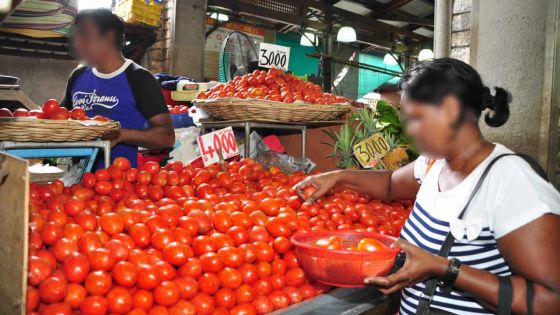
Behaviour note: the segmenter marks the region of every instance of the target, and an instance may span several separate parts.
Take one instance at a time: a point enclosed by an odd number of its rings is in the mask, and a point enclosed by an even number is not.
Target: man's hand
[[[103,140],[110,140],[111,142],[111,146],[113,147],[117,145],[120,141],[122,136],[122,131],[123,133],[124,129],[116,129],[118,130],[113,130],[105,134],[100,138]]]

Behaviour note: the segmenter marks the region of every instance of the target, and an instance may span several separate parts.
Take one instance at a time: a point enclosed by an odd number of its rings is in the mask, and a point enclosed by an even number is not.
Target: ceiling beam
[[[237,13],[282,23],[291,24],[299,27],[306,26],[321,31],[327,31],[331,25],[327,23],[309,20],[307,14],[312,8],[322,11],[325,16],[332,16],[342,20],[346,23],[355,27],[358,31],[358,40],[386,47],[391,47],[393,34],[397,34],[411,39],[415,41],[425,41],[427,38],[413,32],[386,24],[370,17],[358,15],[348,11],[331,6],[322,1],[310,0],[279,0],[268,2],[255,1],[251,2],[242,0],[208,0],[208,5],[226,8]],[[284,12],[275,9],[274,2],[281,2],[283,6]],[[359,29],[367,30],[367,33],[360,32]]]
[[[394,0],[390,2],[382,5],[378,5],[373,7],[374,11],[370,16],[370,17],[375,18],[379,18],[388,13],[405,5],[414,0]]]

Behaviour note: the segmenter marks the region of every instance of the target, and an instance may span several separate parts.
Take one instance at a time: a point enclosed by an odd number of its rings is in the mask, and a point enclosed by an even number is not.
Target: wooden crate
[[[29,178],[27,161],[2,153],[0,155],[0,237],[0,314],[25,314],[25,302],[28,266],[28,216],[29,194]]]

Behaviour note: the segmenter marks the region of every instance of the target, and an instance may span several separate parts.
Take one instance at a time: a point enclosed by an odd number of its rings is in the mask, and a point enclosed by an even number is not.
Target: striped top
[[[497,244],[492,232],[486,226],[481,232],[477,239],[467,243],[455,242],[448,258],[456,257],[464,264],[479,269],[486,270],[495,274],[503,276],[511,274],[510,270],[498,249]],[[414,208],[401,233],[401,238],[437,255],[449,231],[449,223],[432,217],[422,206],[416,203]],[[449,312],[465,314],[493,314],[486,310],[466,293],[454,290],[449,293],[442,293],[438,287],[430,307],[443,309]],[[419,283],[403,290],[399,314],[414,314],[424,287],[424,283]]]
[[[511,151],[502,145],[496,144],[493,152],[460,183],[451,189],[444,191],[439,191],[439,178],[441,171],[446,165],[445,160],[437,160],[427,173],[430,159],[421,157],[414,163],[414,175],[421,184],[414,207],[401,233],[402,238],[417,246],[434,254],[438,253],[447,235],[451,231],[456,240],[453,245],[449,256],[459,259],[463,264],[499,275],[510,275],[510,269],[499,251],[496,240],[546,213],[560,213],[560,194],[552,185],[538,176],[522,158],[513,156],[503,158],[494,165],[480,189],[470,204],[465,216],[461,221],[457,218],[483,171],[494,157]],[[459,314],[492,314],[467,293],[455,289],[448,293],[441,292],[438,288],[430,306]],[[424,288],[424,283],[419,283],[403,290],[400,310],[400,314],[415,314],[418,303]]]

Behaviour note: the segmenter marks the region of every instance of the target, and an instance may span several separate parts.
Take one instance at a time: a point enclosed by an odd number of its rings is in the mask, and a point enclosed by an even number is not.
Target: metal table
[[[85,171],[89,173],[92,169],[99,150],[103,149],[105,165],[110,165],[111,145],[111,141],[101,140],[97,140],[95,141],[56,142],[26,142],[4,141],[0,141],[0,151],[4,151],[10,154],[23,158],[38,158],[61,157],[88,157],[89,159]]]
[[[371,309],[387,301],[388,297],[382,294],[372,286],[363,288],[339,288],[314,298],[271,313],[271,315],[353,315],[362,313]]]
[[[307,128],[314,128],[332,125],[342,124],[346,121],[323,121],[301,122],[284,122],[260,120],[261,121],[249,120],[230,120],[226,121],[204,120],[200,120],[201,127],[203,133],[208,129],[212,130],[229,127],[236,128],[243,128],[245,135],[245,156],[250,156],[250,135],[252,129],[265,129],[288,130],[297,130],[301,132],[302,138],[301,146],[302,154],[302,159],[306,159],[306,134]]]

